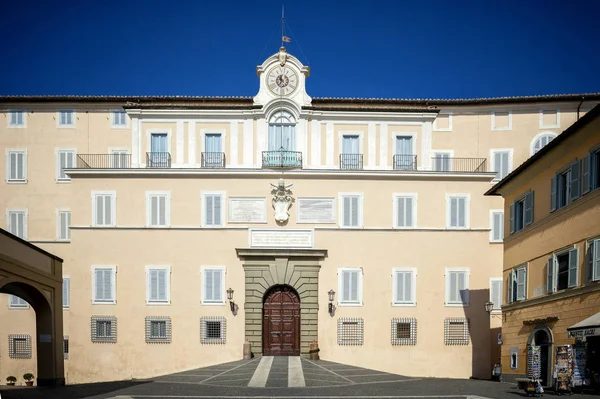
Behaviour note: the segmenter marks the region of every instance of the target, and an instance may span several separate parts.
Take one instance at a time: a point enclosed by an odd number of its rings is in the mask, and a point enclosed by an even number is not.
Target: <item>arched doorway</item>
[[[273,287],[266,292],[263,303],[263,355],[272,356],[300,356],[300,300],[298,295],[292,287],[284,285],[279,285]]]
[[[553,358],[552,354],[553,346],[552,332],[547,326],[536,326],[530,334],[528,341],[528,346],[536,346],[540,348],[539,350],[540,354],[539,360],[540,374],[543,386],[548,386],[552,384],[552,362]]]

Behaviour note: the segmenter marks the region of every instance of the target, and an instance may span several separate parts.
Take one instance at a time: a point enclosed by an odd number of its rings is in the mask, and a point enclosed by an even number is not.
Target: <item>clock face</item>
[[[285,67],[277,66],[270,70],[267,76],[267,86],[271,92],[277,95],[289,95],[295,90],[298,85],[298,77],[296,73],[291,69]]]

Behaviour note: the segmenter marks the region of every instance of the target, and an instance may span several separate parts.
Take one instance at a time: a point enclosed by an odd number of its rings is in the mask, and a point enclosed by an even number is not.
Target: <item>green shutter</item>
[[[582,194],[585,194],[589,192],[591,188],[591,164],[592,154],[589,154],[584,157],[583,161],[582,170]]]
[[[578,285],[578,249],[574,248],[569,251],[568,280],[568,287],[574,287]]]
[[[557,206],[557,176],[553,176],[551,179],[551,186],[550,193],[551,197],[550,202],[550,210],[551,212],[556,210]]]
[[[571,170],[570,193],[570,200],[577,200],[580,196],[580,185],[581,165],[579,160],[576,161],[571,164]]]

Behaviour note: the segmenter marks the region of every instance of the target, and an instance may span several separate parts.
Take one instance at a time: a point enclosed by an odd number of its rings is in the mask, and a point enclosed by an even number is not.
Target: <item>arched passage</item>
[[[291,287],[287,285],[277,285],[270,288],[266,293],[263,300],[263,355],[300,356],[300,298],[297,292]]]
[[[540,355],[539,364],[541,380],[542,380],[542,385],[549,386],[552,382],[552,366],[551,368],[553,357],[553,335],[551,330],[547,326],[541,325],[535,327],[531,332],[528,338],[528,346],[539,347]]]

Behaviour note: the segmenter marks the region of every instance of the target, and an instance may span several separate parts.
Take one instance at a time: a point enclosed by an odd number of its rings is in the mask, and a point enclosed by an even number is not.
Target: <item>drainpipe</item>
[[[580,116],[580,108],[583,102],[585,97],[583,95],[581,98],[581,102],[579,104],[577,108],[577,120],[579,120]]]

